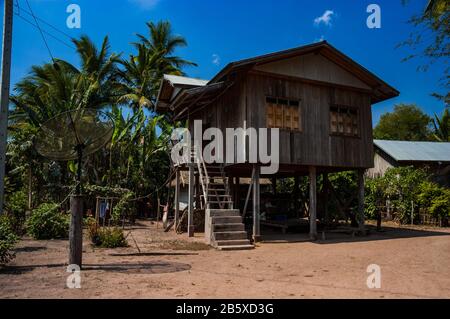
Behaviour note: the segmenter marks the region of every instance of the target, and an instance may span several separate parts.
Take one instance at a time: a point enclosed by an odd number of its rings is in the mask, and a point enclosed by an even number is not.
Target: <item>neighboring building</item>
[[[190,132],[194,132],[194,120],[203,120],[203,131],[209,127],[220,128],[224,133],[227,128],[280,128],[280,166],[277,174],[263,177],[275,178],[309,176],[310,184],[308,209],[310,224],[310,235],[312,239],[317,238],[317,174],[323,174],[325,180],[328,173],[350,170],[358,171],[359,197],[358,219],[362,230],[364,215],[364,170],[373,167],[372,105],[399,95],[398,91],[325,41],[297,48],[230,63],[209,81],[198,80],[182,77],[164,76],[157,101],[157,111],[177,120],[188,120]],[[180,170],[189,170],[189,182],[190,194],[188,200],[190,208],[188,234],[193,237],[194,189],[202,193],[205,210],[205,233],[206,241],[216,247],[223,248],[227,246],[248,247],[247,235],[244,230],[241,217],[247,212],[233,209],[233,204],[251,198],[253,210],[253,240],[258,241],[260,237],[260,184],[261,162],[252,163],[247,159],[244,163],[204,164],[196,152],[192,149],[196,164],[176,163],[178,182]],[[252,193],[235,192],[240,178],[252,178]],[[223,158],[227,158],[225,149]]]
[[[394,167],[405,166],[413,166],[417,168],[425,168],[432,173],[435,181],[442,185],[450,186],[450,142],[426,142],[406,141],[374,140],[374,167],[368,170],[366,174],[372,178],[384,175],[387,169]]]

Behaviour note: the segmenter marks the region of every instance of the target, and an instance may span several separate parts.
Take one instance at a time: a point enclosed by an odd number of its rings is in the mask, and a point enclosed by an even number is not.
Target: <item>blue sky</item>
[[[318,0],[312,1],[300,0],[111,0],[28,0],[36,15],[72,37],[85,33],[99,44],[105,35],[109,35],[113,50],[127,56],[134,51],[129,44],[136,40],[135,33],[146,33],[145,21],[170,20],[176,33],[183,35],[188,40],[189,46],[179,50],[178,54],[200,65],[186,70],[189,76],[209,79],[229,62],[257,55],[307,44],[324,39],[401,91],[400,97],[373,106],[374,124],[381,114],[392,109],[395,103],[416,103],[431,115],[443,111],[443,103],[430,96],[431,92],[439,91],[439,79],[442,75],[443,63],[433,65],[426,73],[416,71],[421,61],[416,59],[402,64],[401,59],[410,53],[408,48],[395,49],[398,43],[407,39],[413,28],[406,20],[424,8],[426,0],[411,0],[405,7],[400,0]],[[27,73],[32,65],[49,61],[49,55],[38,31],[15,15],[12,67],[12,84],[16,82]],[[47,40],[53,55],[76,64],[77,58],[72,49],[47,36]],[[377,3],[381,8],[382,29],[369,29],[366,25],[367,14],[366,9],[370,3]],[[66,26],[67,6],[73,3],[81,6],[81,29],[70,29]],[[28,10],[26,0],[13,0],[19,3],[19,10],[15,9],[22,17],[32,20],[22,9]],[[45,29],[62,40],[70,42],[66,36],[42,24]]]

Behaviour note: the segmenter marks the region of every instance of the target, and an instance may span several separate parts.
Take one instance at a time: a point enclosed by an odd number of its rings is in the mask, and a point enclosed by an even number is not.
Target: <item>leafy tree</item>
[[[434,129],[434,133],[433,136],[435,140],[442,142],[450,142],[450,112],[448,107],[447,109],[446,107],[440,119],[435,113],[435,117],[432,121]]]
[[[450,2],[447,0],[429,0],[425,10],[411,19],[410,23],[416,27],[416,31],[412,33],[408,40],[400,44],[400,46],[405,45],[411,47],[414,52],[403,60],[406,60],[418,57],[424,57],[428,62],[419,69],[426,71],[431,64],[440,61],[446,63],[450,54],[450,45],[449,41],[450,29]],[[442,67],[443,76],[441,80],[443,88],[448,92],[443,94],[433,93],[437,98],[444,100],[447,105],[450,103],[450,95],[449,91],[450,83],[449,70],[448,63]],[[409,1],[403,0],[404,4]]]
[[[399,104],[394,107],[394,111],[386,113],[382,115],[378,124],[374,129],[374,138],[379,139],[394,140],[417,141],[424,141],[430,139],[430,127],[431,118],[415,105]]]

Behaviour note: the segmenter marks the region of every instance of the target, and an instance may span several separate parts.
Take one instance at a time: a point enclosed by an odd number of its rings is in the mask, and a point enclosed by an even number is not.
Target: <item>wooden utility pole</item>
[[[3,26],[2,57],[1,81],[0,100],[0,214],[3,214],[4,198],[4,188],[5,168],[6,156],[7,136],[8,114],[9,102],[10,80],[11,58],[12,37],[13,17],[13,0],[4,0],[4,13]]]
[[[71,210],[71,222],[69,232],[69,265],[78,265],[81,270],[82,264],[82,232],[83,210],[83,197],[80,195],[71,196],[70,202]]]

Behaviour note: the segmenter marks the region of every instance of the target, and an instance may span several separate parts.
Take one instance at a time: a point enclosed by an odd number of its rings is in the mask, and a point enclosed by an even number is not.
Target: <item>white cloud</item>
[[[325,40],[325,36],[323,35],[320,36],[322,37],[314,39],[314,41],[315,43],[320,42]]]
[[[161,0],[129,0],[130,2],[135,4],[142,8],[143,9],[147,9],[145,10],[151,9],[156,6],[159,2]]]
[[[213,54],[212,57],[212,63],[215,65],[220,65],[221,61],[220,56],[217,54]]]
[[[323,14],[323,15],[314,19],[314,25],[318,26],[319,25],[323,23],[323,24],[327,26],[331,26],[331,21],[334,14],[335,14],[333,10],[326,10]]]

